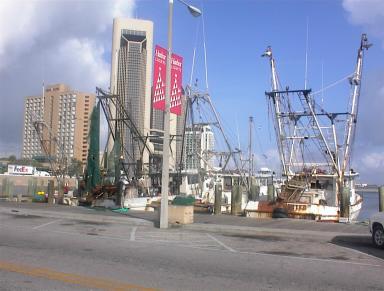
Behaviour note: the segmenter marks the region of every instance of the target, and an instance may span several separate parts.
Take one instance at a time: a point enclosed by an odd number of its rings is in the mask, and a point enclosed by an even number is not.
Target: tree
[[[7,170],[7,168],[6,164],[4,164],[0,163],[0,174],[4,174]]]
[[[17,159],[15,155],[10,155],[8,158],[9,162],[11,162],[11,163],[16,161]]]
[[[87,163],[87,176],[85,177],[87,182],[87,187],[88,191],[92,190],[96,185],[100,184],[101,178],[100,174],[99,159],[99,147],[100,125],[100,102],[94,109],[91,115],[90,131],[89,138],[89,145]]]
[[[83,167],[82,162],[74,158],[73,158],[68,166],[68,175],[71,177],[78,177],[82,175],[83,173]]]

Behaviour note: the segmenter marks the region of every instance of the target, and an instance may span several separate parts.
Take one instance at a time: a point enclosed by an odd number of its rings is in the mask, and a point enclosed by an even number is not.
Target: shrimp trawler
[[[279,82],[276,65],[270,46],[262,56],[268,58],[270,63],[272,90],[266,93],[272,114],[281,166],[281,170],[285,181],[277,195],[273,201],[249,201],[245,210],[247,216],[260,217],[280,217],[307,218],[322,221],[350,221],[356,219],[362,206],[362,199],[355,191],[355,179],[359,175],[350,166],[352,148],[356,129],[358,108],[361,84],[364,53],[371,46],[368,42],[366,34],[363,33],[358,51],[355,72],[348,77],[351,88],[351,93],[347,112],[329,112],[315,100],[315,95],[310,89],[294,90],[287,88],[282,90]]]

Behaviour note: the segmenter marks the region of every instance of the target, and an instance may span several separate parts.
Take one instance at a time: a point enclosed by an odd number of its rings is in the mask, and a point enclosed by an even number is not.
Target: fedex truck
[[[49,172],[41,171],[36,170],[36,167],[23,165],[8,165],[8,175],[21,175],[46,176],[50,176]]]
[[[35,167],[22,165],[8,165],[8,174],[11,175],[34,175],[35,171]]]

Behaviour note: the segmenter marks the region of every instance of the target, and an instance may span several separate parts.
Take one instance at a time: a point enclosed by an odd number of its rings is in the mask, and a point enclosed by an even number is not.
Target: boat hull
[[[288,218],[305,219],[309,219],[318,221],[322,221],[337,222],[341,221],[339,211],[340,210],[338,206],[332,206],[311,204],[301,203],[273,203],[265,201],[249,201],[245,209],[244,209],[246,217],[265,218],[272,217],[274,209],[278,208],[282,208],[286,209]],[[350,211],[349,218],[346,219],[346,221],[352,221],[356,220],[360,212],[362,205],[363,199],[356,193],[356,201],[350,207]]]

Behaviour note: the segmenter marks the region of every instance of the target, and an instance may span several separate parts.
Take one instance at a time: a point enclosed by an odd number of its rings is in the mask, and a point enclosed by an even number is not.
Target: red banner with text
[[[161,47],[156,45],[155,49],[154,66],[153,89],[153,108],[165,111],[165,100],[166,78],[166,68],[167,50]],[[182,84],[182,66],[183,58],[175,54],[172,54],[171,71],[170,103],[170,112],[177,115],[181,115],[181,108]]]
[[[167,50],[161,47],[156,45],[155,49],[154,64],[153,90],[153,108],[165,111],[165,98],[166,76],[166,68]]]
[[[182,85],[182,65],[183,59],[182,57],[175,54],[172,54],[171,77],[171,83],[170,106],[170,112],[175,114],[177,115],[181,115],[181,107]]]

